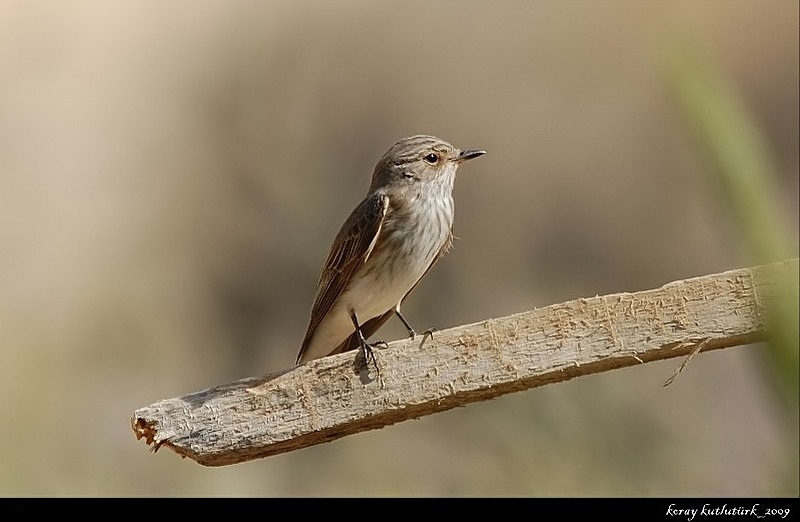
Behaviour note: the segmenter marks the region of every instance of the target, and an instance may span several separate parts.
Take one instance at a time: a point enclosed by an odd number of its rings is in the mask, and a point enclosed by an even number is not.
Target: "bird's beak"
[[[461,163],[467,160],[473,159],[483,155],[487,152],[486,151],[480,150],[461,150],[455,160],[457,163]]]

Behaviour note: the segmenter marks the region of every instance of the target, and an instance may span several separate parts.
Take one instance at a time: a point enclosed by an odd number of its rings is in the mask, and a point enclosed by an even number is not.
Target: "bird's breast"
[[[433,262],[437,259],[442,248],[449,242],[453,219],[453,199],[448,195],[446,197],[430,198],[419,198],[390,206],[372,251],[354,278],[346,294],[353,297],[351,304],[362,321],[384,313],[397,305],[426,272]]]

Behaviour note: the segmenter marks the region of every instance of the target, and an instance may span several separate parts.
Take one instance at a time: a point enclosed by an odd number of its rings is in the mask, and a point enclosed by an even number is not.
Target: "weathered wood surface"
[[[132,421],[133,431],[156,450],[165,446],[204,465],[215,466],[237,463],[298,449],[505,394],[604,371],[716,349],[752,343],[765,338],[765,308],[782,289],[781,278],[798,278],[798,259],[673,282],[658,289],[580,299],[441,331],[421,345],[421,338],[391,342],[387,348],[375,350],[379,373],[371,364],[367,369],[360,353],[352,352],[316,360],[290,370],[260,378],[250,378],[177,398],[163,400],[135,411]]]

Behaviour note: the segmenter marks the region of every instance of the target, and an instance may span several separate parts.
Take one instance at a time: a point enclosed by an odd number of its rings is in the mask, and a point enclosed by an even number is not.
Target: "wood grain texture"
[[[766,338],[765,314],[770,301],[782,291],[781,278],[798,276],[798,259],[673,282],[653,290],[585,298],[441,331],[422,345],[421,338],[393,342],[385,349],[375,349],[378,368],[365,366],[359,351],[318,359],[286,371],[259,378],[250,378],[177,398],[163,400],[135,411],[132,421],[133,431],[155,450],[165,446],[204,465],[217,466],[238,463],[298,449],[506,394],[577,377],[690,354],[698,345],[704,351],[757,342]]]

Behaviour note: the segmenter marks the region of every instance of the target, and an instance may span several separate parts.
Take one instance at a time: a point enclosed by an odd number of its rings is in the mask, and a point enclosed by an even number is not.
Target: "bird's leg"
[[[411,339],[414,339],[417,333],[401,313],[398,305],[395,309],[395,312],[398,317],[406,328]],[[423,338],[420,347],[422,347],[428,338],[433,338],[433,333],[438,330],[435,328],[429,328],[423,332]]]
[[[362,331],[355,311],[351,311],[350,317],[358,336],[361,348],[363,352],[365,363],[368,364],[371,360],[377,371],[379,370],[373,351],[373,348],[381,345],[388,346],[384,341],[379,341],[371,345],[366,340]]]
[[[409,323],[400,312],[399,306],[395,308],[395,313],[401,321],[407,330],[410,338],[414,339],[417,333]]]

